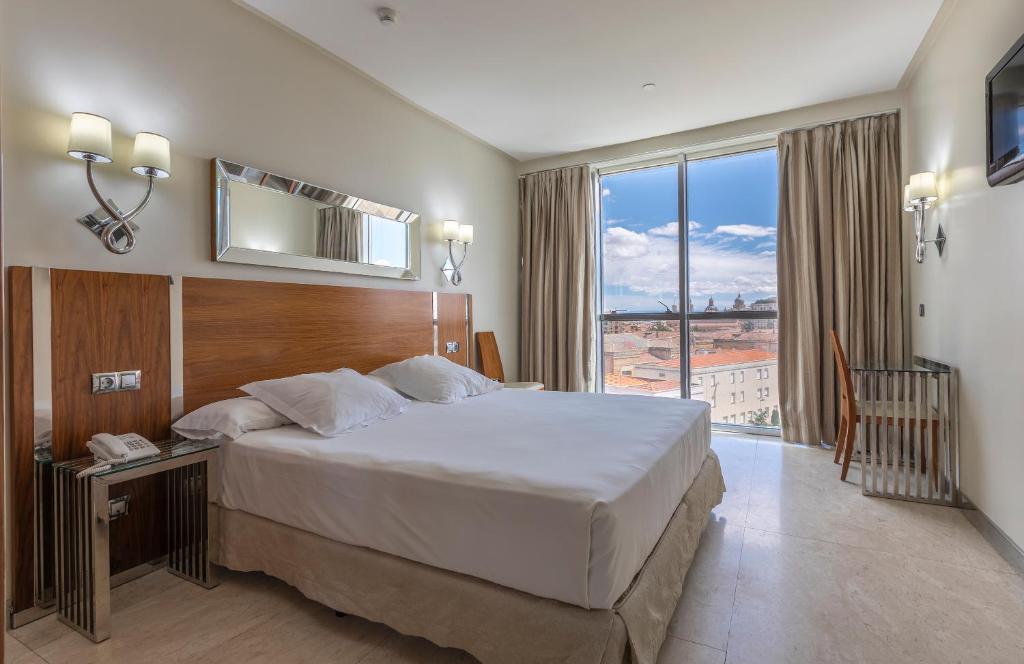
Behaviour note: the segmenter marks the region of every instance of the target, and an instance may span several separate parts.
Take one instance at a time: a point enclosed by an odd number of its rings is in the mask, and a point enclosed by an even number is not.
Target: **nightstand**
[[[522,389],[536,391],[544,391],[544,384],[539,382],[510,382],[508,383],[504,383],[504,388],[509,389]]]
[[[110,485],[164,473],[167,483],[168,571],[207,589],[217,584],[210,562],[212,535],[207,501],[217,496],[217,444],[199,441],[165,441],[155,443],[162,453],[78,479],[76,473],[94,464],[91,457],[53,464],[56,595],[57,614],[60,621],[96,642],[110,638],[110,584],[109,535],[110,523],[124,507],[110,504],[109,489]]]

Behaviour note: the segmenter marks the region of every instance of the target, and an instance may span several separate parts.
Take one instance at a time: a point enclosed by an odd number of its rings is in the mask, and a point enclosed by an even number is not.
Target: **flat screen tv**
[[[986,77],[987,123],[987,175],[990,186],[1014,183],[1024,178],[1024,36],[1022,36]]]

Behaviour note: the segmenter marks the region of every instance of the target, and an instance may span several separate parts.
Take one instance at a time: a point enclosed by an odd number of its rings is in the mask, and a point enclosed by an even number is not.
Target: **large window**
[[[774,148],[610,173],[601,174],[601,337],[602,385],[605,392],[702,399],[712,404],[712,418],[715,423],[770,427],[780,425],[775,385],[778,341],[776,257],[777,163]]]

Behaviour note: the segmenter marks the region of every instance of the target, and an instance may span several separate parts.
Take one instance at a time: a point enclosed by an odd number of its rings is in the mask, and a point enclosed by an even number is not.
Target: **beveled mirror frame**
[[[333,272],[411,280],[419,280],[421,272],[420,214],[384,205],[301,181],[292,179],[215,157],[211,162],[212,180],[212,257],[213,261]],[[231,245],[230,195],[228,185],[232,181],[253,185],[288,194],[301,196],[322,203],[353,208],[380,217],[403,223],[407,226],[407,268],[377,265],[327,258],[283,253],[235,246]]]

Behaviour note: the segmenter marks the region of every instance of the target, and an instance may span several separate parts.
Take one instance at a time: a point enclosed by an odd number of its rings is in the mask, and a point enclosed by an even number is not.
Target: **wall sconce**
[[[468,246],[473,243],[474,235],[473,226],[468,224],[460,224],[454,220],[444,220],[442,231],[442,239],[448,243],[448,256],[441,270],[449,284],[457,286],[462,282],[462,268],[468,253]],[[463,256],[457,263],[454,256],[454,243],[459,243],[463,245]]]
[[[109,251],[118,254],[127,254],[134,248],[136,241],[135,233],[139,228],[132,220],[143,210],[149,201],[155,178],[166,178],[170,176],[170,152],[168,139],[157,134],[144,132],[136,134],[131,171],[148,179],[148,187],[140,203],[127,212],[122,212],[111,199],[105,199],[98,190],[93,177],[93,163],[112,163],[111,124],[106,118],[88,113],[72,113],[67,154],[72,157],[86,161],[86,176],[91,191],[101,207],[77,220],[98,236]]]
[[[911,176],[909,182],[904,188],[903,211],[914,212],[915,258],[917,263],[924,263],[927,243],[934,243],[941,258],[947,237],[939,224],[937,231],[936,238],[932,240],[924,240],[925,222],[925,212],[938,199],[935,172],[922,172]]]

